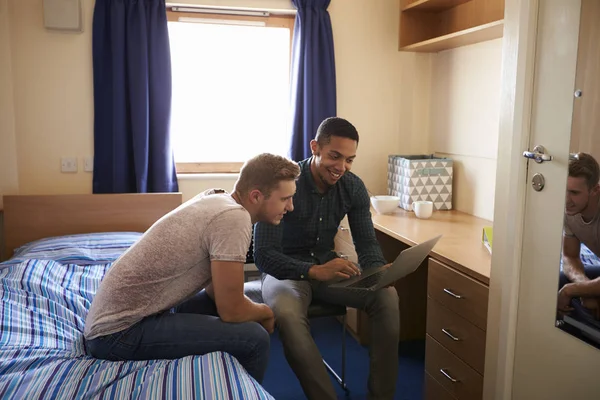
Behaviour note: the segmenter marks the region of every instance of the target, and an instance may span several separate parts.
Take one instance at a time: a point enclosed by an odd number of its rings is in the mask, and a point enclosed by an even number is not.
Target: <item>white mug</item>
[[[433,202],[429,201],[416,201],[412,203],[412,205],[413,209],[417,217],[422,219],[426,219],[430,218],[433,212]]]

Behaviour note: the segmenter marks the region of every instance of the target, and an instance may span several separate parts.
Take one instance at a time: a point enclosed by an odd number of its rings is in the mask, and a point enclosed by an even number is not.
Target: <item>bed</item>
[[[231,355],[220,352],[171,360],[162,360],[115,362],[100,360],[87,356],[82,333],[87,312],[100,281],[116,257],[136,241],[151,224],[163,215],[182,203],[181,193],[173,194],[60,195],[52,196],[4,196],[4,254],[7,259],[0,264],[0,398],[55,399],[129,398],[140,399],[273,399],[270,395],[256,382]]]

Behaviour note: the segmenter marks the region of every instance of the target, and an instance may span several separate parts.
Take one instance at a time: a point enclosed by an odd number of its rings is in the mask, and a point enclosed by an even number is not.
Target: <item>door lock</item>
[[[545,179],[543,175],[539,173],[537,173],[533,175],[532,180],[532,186],[534,190],[539,192],[539,191],[543,190],[543,189],[545,185]]]

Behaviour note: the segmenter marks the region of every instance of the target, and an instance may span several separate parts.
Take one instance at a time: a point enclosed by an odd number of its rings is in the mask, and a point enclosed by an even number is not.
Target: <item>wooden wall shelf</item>
[[[472,0],[420,0],[411,2],[403,7],[402,11],[413,10],[441,11],[446,10],[453,7],[467,2]]]
[[[472,28],[438,37],[409,45],[399,49],[402,51],[427,52],[437,52],[458,47],[477,43],[503,37],[503,20]]]
[[[504,0],[400,0],[400,17],[399,50],[403,51],[426,52],[436,52],[503,37]]]

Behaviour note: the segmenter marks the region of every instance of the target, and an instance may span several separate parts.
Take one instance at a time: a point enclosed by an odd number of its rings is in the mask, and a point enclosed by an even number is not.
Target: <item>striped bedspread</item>
[[[81,265],[60,263],[52,260],[29,259],[19,262],[11,261],[0,264],[0,322],[0,399],[208,399],[273,399],[229,354],[218,352],[202,356],[192,356],[174,360],[114,362],[94,359],[86,355],[82,331],[91,301],[100,281],[110,264]]]
[[[111,262],[115,260],[136,241],[141,237],[142,233],[132,232],[103,232],[101,233],[90,233],[51,237],[38,240],[24,245],[15,250],[15,253],[12,258],[12,263],[31,259],[52,260],[67,264],[90,265]]]

